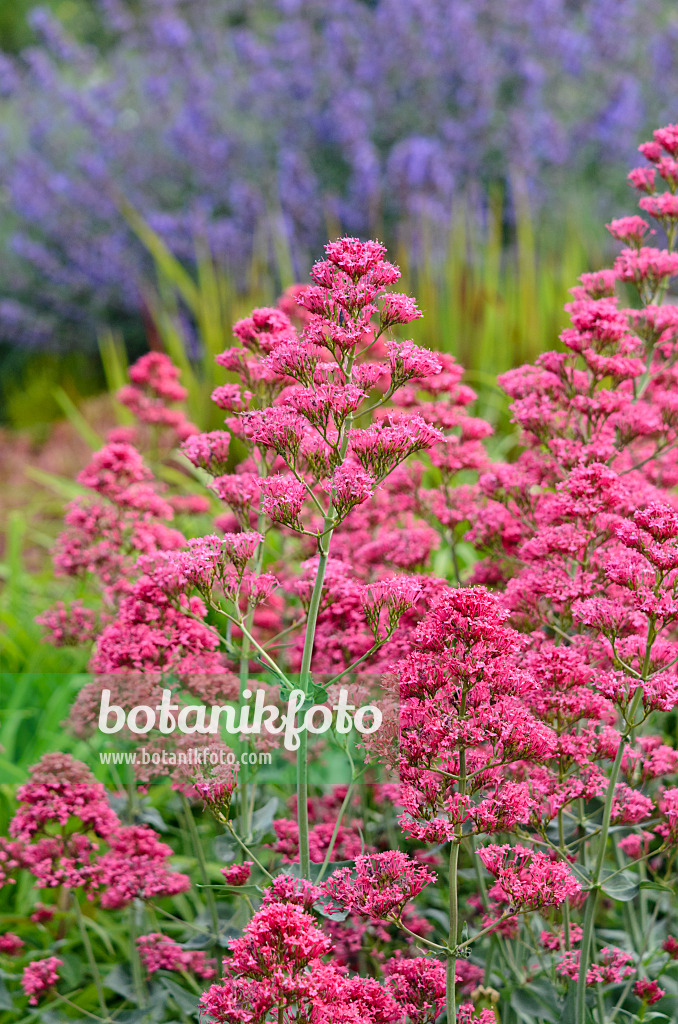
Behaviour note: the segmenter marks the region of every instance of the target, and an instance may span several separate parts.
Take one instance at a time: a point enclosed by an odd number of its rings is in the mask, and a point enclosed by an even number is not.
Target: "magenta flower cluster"
[[[669,125],[640,149],[648,163],[629,177],[667,247],[649,246],[650,224],[636,214],[610,222],[610,232],[625,246],[612,268],[583,275],[573,292],[560,348],[502,376],[518,435],[510,462],[489,457],[491,426],[468,412],[474,397],[454,360],[400,337],[420,312],[413,298],[391,291],[400,274],[381,244],[346,237],[329,243],[305,286],[235,324],[235,343],[216,358],[229,379],[212,396],[225,415],[225,429],[201,433],[161,410],[182,401],[178,377],[166,356],[145,357],[123,395],[141,425],[171,431],[164,451],[147,435],[111,439],[79,475],[87,494],[71,504],[55,558],[62,576],[92,581],[88,602],[61,603],[42,617],[56,643],[90,643],[92,675],[76,700],[72,723],[79,736],[91,736],[103,690],[124,713],[171,698],[166,725],[144,728],[126,713],[123,737],[130,749],[159,755],[135,766],[140,783],[168,775],[174,792],[162,804],[194,878],[171,867],[172,848],[141,818],[122,819],[86,767],[58,754],[43,758],[24,787],[0,859],[8,887],[17,871],[28,871],[40,889],[68,891],[95,913],[147,915],[132,947],[149,977],[176,994],[178,979],[213,981],[200,998],[201,1011],[216,1024],[354,1024],[432,1024],[445,1008],[448,1022],[492,1024],[503,1011],[548,1018],[556,1009],[580,1024],[644,1016],[649,1005],[675,996],[676,919],[667,896],[675,887],[678,844],[678,758],[672,731],[678,697],[678,308],[664,301],[677,268],[678,127]],[[296,747],[296,791],[284,810],[265,802],[270,782],[246,756],[276,748],[275,732],[201,735],[214,763],[180,763],[196,737],[175,728],[197,701],[237,706],[257,689],[270,701],[301,694],[301,709],[319,706],[331,727],[312,750],[317,759],[342,756],[353,771],[346,785],[316,786],[307,732]],[[356,747],[342,726],[340,693],[354,704],[378,703],[380,726]],[[62,998],[54,960],[29,960],[23,986],[29,998]],[[219,864],[205,857],[203,806],[217,823]],[[203,505],[178,502],[169,484],[178,478],[202,493]],[[9,931],[0,941],[8,958],[28,956],[22,935]],[[197,905],[193,937],[178,929]],[[236,906],[226,931],[222,910]]]

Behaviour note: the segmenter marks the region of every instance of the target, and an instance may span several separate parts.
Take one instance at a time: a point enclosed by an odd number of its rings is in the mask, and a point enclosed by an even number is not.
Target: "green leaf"
[[[582,888],[587,889],[590,887],[591,879],[590,873],[582,866],[576,863],[572,863],[567,865],[575,875],[578,881],[582,884]]]
[[[239,886],[229,885],[225,883],[207,884],[196,883],[196,887],[200,890],[205,889],[212,889],[220,891],[230,895],[247,895],[256,897],[260,896],[262,891],[259,886],[252,884],[244,884]]]
[[[214,857],[218,860],[227,863],[229,863],[235,859],[239,848],[235,841],[226,833],[216,837],[213,842]]]
[[[117,964],[103,980],[104,985],[116,993],[134,1003],[137,1002],[131,971],[127,965]]]
[[[639,885],[640,889],[664,892],[668,892],[674,894],[676,890],[672,886],[655,881],[645,879],[641,881]]]
[[[623,871],[618,873],[611,873],[613,877],[603,878],[601,885],[601,890],[613,900],[623,902],[629,902],[636,896],[640,888],[638,877],[629,871]]]
[[[14,1004],[11,996],[3,980],[0,979],[0,1010],[11,1010]]]
[[[277,797],[272,797],[265,805],[253,814],[251,828],[251,842],[258,843],[272,830],[272,824],[275,817],[279,802]]]
[[[102,437],[93,429],[88,421],[62,387],[58,387],[53,392],[55,400],[73,428],[85,442],[94,450],[101,448],[104,444]]]
[[[515,989],[510,996],[510,1005],[522,1020],[530,1024],[539,1019],[545,1020],[556,1024],[561,1018],[554,1009],[537,997],[531,989]]]
[[[189,992],[183,988],[174,981],[168,978],[161,977],[161,984],[178,1005],[179,1009],[185,1013],[189,1013],[193,1015],[197,1015],[198,1009],[197,996]]]
[[[562,1013],[560,1019],[562,1024],[575,1024],[576,992],[576,985],[572,980],[568,980],[565,1000]]]

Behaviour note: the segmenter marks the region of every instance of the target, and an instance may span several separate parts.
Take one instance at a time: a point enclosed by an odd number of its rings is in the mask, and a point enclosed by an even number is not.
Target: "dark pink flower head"
[[[638,979],[634,985],[634,992],[637,997],[641,999],[644,1004],[651,1005],[659,1001],[667,992],[658,985],[657,981],[652,981],[648,979]]]
[[[673,787],[663,791],[659,800],[659,809],[665,820],[655,828],[656,833],[662,837],[667,845],[674,846],[678,846],[678,787]]]
[[[58,968],[63,965],[63,961],[55,957],[48,958],[31,962],[24,968],[21,984],[29,998],[29,1005],[37,1005],[39,1000],[58,980]]]
[[[195,466],[203,469],[213,476],[220,476],[225,473],[228,465],[230,435],[224,431],[214,431],[209,433],[195,434],[181,444],[181,450],[188,460]]]
[[[129,826],[120,828],[110,840],[110,850],[100,859],[101,885],[104,890],[101,899],[102,908],[116,909],[127,905],[135,899],[152,899],[186,892],[190,887],[190,880],[187,876],[171,870],[167,863],[173,852],[171,848],[160,841],[153,830],[145,826]]]
[[[9,956],[17,956],[25,945],[24,941],[17,935],[11,932],[0,934],[0,953]]]
[[[179,383],[180,371],[172,362],[168,355],[158,352],[149,352],[130,367],[129,374],[130,380],[136,385],[147,388],[153,392],[159,397],[169,401],[183,401],[187,396],[187,391]]]
[[[264,539],[262,535],[256,532],[247,532],[238,534],[225,534],[222,540],[225,555],[233,564],[237,570],[242,571],[260,543],[263,543]]]
[[[130,444],[118,442],[109,444],[94,454],[89,464],[80,473],[77,478],[79,483],[115,501],[127,488],[151,479],[151,473],[144,464],[141,454]]]
[[[313,961],[325,955],[331,948],[331,941],[317,927],[313,918],[296,905],[273,902],[262,905],[245,929],[242,937],[231,942],[232,965],[238,972],[259,979],[265,979],[281,971],[293,976],[303,971]]]
[[[10,835],[26,841],[48,831],[53,835],[55,825],[64,829],[74,818],[81,822],[84,831],[91,831],[104,838],[109,837],[119,825],[118,818],[109,806],[105,787],[96,781],[86,765],[64,754],[46,754],[31,770],[32,780],[18,789],[17,795],[20,805],[10,825]]]
[[[405,324],[422,317],[423,313],[418,307],[415,300],[404,294],[398,293],[388,293],[383,297],[380,312],[380,325],[383,330],[397,324]]]
[[[644,246],[638,249],[624,249],[615,261],[614,270],[619,280],[631,282],[638,285],[648,282],[653,288],[666,279],[678,274],[678,253],[674,253]]]
[[[303,507],[308,497],[307,489],[303,481],[298,480],[290,474],[278,474],[261,480],[260,487],[263,498],[261,507],[264,514],[274,521],[296,530],[302,530],[302,525],[299,518]]]
[[[389,851],[371,856],[359,856],[356,860],[355,877],[350,868],[342,868],[335,872],[322,887],[324,893],[335,902],[352,912],[377,920],[400,916],[406,904],[417,895],[437,877],[426,868],[399,851]]]
[[[435,353],[420,347],[411,341],[392,342],[386,343],[386,349],[389,362],[392,389],[399,387],[411,380],[432,377],[442,372],[442,363]]]
[[[500,606],[497,598],[482,587],[448,588],[440,594],[429,612],[416,629],[416,643],[423,650],[442,651],[458,643],[469,648],[480,643],[493,645],[497,653],[506,653],[519,649],[520,635],[503,625],[509,614]]]
[[[649,230],[649,225],[642,217],[634,215],[617,219],[606,225],[607,229],[614,238],[628,245],[634,245],[640,247],[646,234]]]
[[[576,287],[571,290],[576,298],[585,297],[596,299],[606,297],[611,297],[615,294],[616,276],[613,270],[605,269],[599,271],[583,274],[579,277],[580,287]]]
[[[656,502],[649,505],[645,508],[635,512],[633,517],[634,523],[649,534],[654,541],[661,542],[678,538],[678,512],[674,507]]]
[[[221,869],[221,873],[227,885],[238,886],[244,885],[249,879],[253,862],[246,861],[242,864],[237,864],[225,867]]]
[[[254,352],[267,354],[275,349],[279,345],[296,337],[296,331],[289,318],[281,309],[273,307],[255,308],[250,316],[239,321],[233,326],[233,332],[236,338],[248,349]]]
[[[313,906],[320,900],[323,894],[322,890],[305,879],[298,879],[291,875],[281,874],[274,878],[270,886],[264,890],[262,899],[263,904],[274,903],[282,903],[294,905],[308,913],[312,910]]]
[[[375,241],[360,242],[357,238],[345,237],[325,245],[325,251],[329,262],[355,280],[366,275],[382,267],[387,250],[384,245]]]
[[[652,193],[655,188],[655,183],[656,173],[654,168],[643,167],[639,167],[633,169],[627,176],[629,183],[640,192],[647,193]]]
[[[674,124],[669,124],[653,131],[653,135],[654,143],[672,156],[678,156],[678,125]],[[648,152],[648,147],[652,147],[652,143],[648,143],[639,148],[648,159],[652,160],[659,159],[660,154],[652,150],[652,156]]]
[[[497,1024],[497,1018],[493,1009],[481,1009],[478,1013],[475,1009],[473,1003],[468,1002],[460,1005],[457,1015],[458,1024]]]
[[[615,947],[603,947],[600,952],[600,961],[591,965],[587,972],[586,981],[587,987],[599,984],[617,984],[636,973],[636,969],[632,962],[634,958],[632,954]],[[580,966],[580,951],[563,953],[556,969],[558,973],[573,980],[577,980]]]
[[[478,855],[486,868],[496,879],[510,905],[517,911],[531,910],[558,905],[580,891],[580,884],[567,866],[538,851],[533,851],[521,846],[489,845],[478,850]]]
[[[387,962],[384,967],[384,972],[388,980],[388,986],[402,1012],[412,1024],[434,1024],[445,1005],[446,991],[446,971],[444,963],[428,957],[398,957]]]
[[[66,605],[62,600],[34,620],[48,631],[50,643],[55,646],[80,646],[94,638],[97,626],[97,617],[94,611],[83,606],[81,601],[75,600]]]
[[[186,950],[171,939],[159,933],[151,933],[141,936],[136,940],[141,960],[149,976],[160,970],[177,971],[189,971],[201,978],[208,979],[213,978],[216,973],[214,962],[207,959],[204,950]]]

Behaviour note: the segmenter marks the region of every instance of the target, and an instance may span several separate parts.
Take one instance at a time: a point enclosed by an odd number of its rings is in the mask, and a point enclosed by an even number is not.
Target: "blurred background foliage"
[[[0,8],[0,420],[44,440],[47,423],[63,415],[63,394],[77,405],[107,387],[98,338],[112,330],[132,359],[173,330],[199,377],[211,351],[183,298],[166,309],[152,261],[119,210],[128,200],[189,272],[196,273],[196,242],[210,251],[227,298],[220,345],[229,344],[229,318],[261,302],[271,302],[287,283],[304,278],[327,236],[345,232],[382,237],[405,267],[404,288],[417,293],[426,314],[416,339],[457,354],[491,405],[495,373],[552,346],[563,321],[562,305],[578,273],[600,265],[606,254],[601,221],[626,211],[625,171],[639,141],[657,123],[670,119],[678,81],[678,9],[668,0],[368,0],[59,0],[3,0]]]

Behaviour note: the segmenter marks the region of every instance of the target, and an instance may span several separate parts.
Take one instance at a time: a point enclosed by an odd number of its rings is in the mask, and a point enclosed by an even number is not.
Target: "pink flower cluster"
[[[137,944],[141,959],[149,976],[160,970],[177,971],[190,971],[200,978],[209,979],[215,976],[215,967],[206,958],[203,950],[186,950],[169,938],[159,933],[151,933],[138,937]]]
[[[198,432],[196,427],[187,420],[182,410],[170,407],[169,403],[183,403],[187,396],[187,390],[179,383],[179,372],[167,355],[160,352],[150,352],[138,360],[130,369],[131,384],[120,389],[117,396],[119,401],[131,411],[139,422],[157,430],[162,429],[169,431],[171,439],[181,441]]]
[[[47,993],[56,983],[59,977],[58,968],[63,966],[63,961],[55,957],[49,957],[42,960],[33,961],[24,968],[22,979],[22,986],[29,997],[29,1005],[37,1005],[41,997]]]
[[[191,886],[188,877],[172,870],[167,863],[174,851],[159,840],[155,832],[147,826],[123,826],[109,804],[105,787],[94,779],[85,765],[72,759],[69,755],[47,754],[32,770],[32,780],[18,790],[19,807],[10,824],[10,833],[17,841],[14,848],[16,863],[31,872],[40,888],[66,887],[72,889],[82,888],[91,900],[99,896],[102,907],[115,908],[126,906],[136,899],[146,900],[185,892]]]

